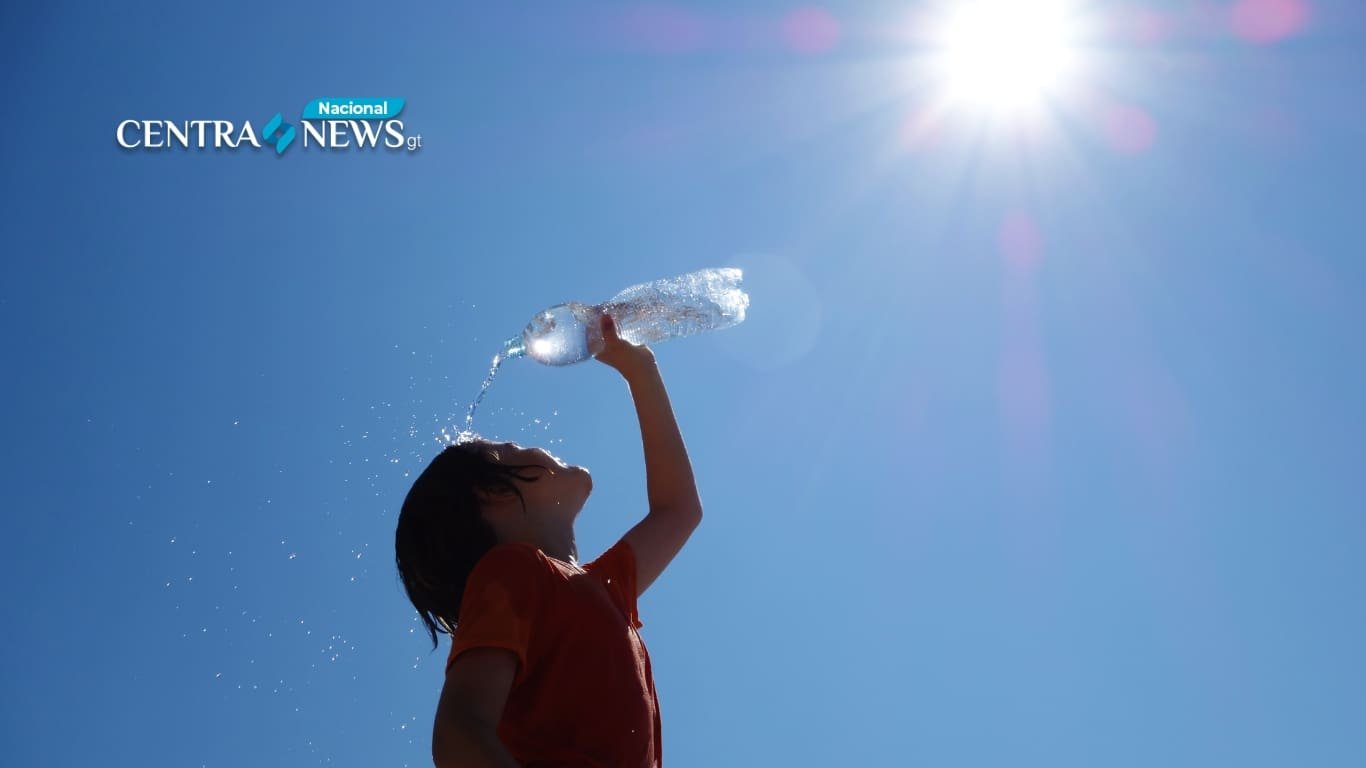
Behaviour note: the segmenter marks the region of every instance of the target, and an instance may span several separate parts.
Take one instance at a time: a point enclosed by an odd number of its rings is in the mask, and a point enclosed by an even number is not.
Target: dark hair
[[[435,650],[438,632],[452,635],[458,619],[466,581],[478,560],[498,543],[494,532],[482,516],[476,489],[487,492],[510,491],[518,496],[525,510],[525,500],[513,479],[531,482],[537,477],[523,475],[522,470],[537,468],[533,465],[502,465],[489,456],[487,443],[473,441],[445,447],[417,478],[402,504],[395,533],[396,566],[407,596],[420,615]]]

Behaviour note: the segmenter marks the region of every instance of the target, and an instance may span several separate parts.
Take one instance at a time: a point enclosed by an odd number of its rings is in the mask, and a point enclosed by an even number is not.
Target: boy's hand
[[[643,369],[647,369],[654,366],[655,360],[653,353],[647,346],[630,344],[619,336],[614,322],[611,316],[604,313],[601,322],[601,329],[604,347],[595,357],[601,362],[615,369],[624,376],[628,377]]]

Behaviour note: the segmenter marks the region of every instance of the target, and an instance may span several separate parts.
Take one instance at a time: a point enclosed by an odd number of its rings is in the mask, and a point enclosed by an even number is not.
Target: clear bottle
[[[741,288],[742,271],[736,268],[705,269],[677,277],[628,287],[606,302],[594,305],[572,302],[553,306],[537,314],[520,334],[506,341],[501,358],[506,359],[525,355],[546,365],[568,365],[594,357],[603,347],[600,322],[603,313],[611,315],[621,338],[633,344],[647,345],[673,338],[732,327],[744,320],[750,297]]]

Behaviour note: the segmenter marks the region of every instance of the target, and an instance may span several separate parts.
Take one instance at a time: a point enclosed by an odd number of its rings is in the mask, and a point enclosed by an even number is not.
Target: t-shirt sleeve
[[[644,626],[639,619],[637,605],[637,567],[634,552],[627,540],[623,538],[595,560],[583,566],[585,570],[603,581],[613,601],[635,629]]]
[[[447,664],[447,670],[461,652],[474,648],[502,648],[516,653],[519,664],[517,678],[521,680],[527,669],[528,650],[536,618],[544,598],[546,574],[534,550],[514,545],[500,545],[489,551],[478,561],[467,582]]]

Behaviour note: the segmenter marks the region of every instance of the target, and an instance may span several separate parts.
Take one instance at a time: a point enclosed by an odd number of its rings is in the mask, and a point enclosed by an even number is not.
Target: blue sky
[[[642,600],[671,765],[1357,766],[1366,752],[1366,609],[1362,488],[1366,223],[1359,186],[1366,164],[1366,10],[1350,0],[1084,3],[1083,62],[1034,114],[997,115],[950,100],[927,64],[934,4],[438,4],[35,5],[5,9],[4,280],[0,280],[7,506],[0,550],[5,612],[1,756],[6,765],[271,766],[424,766],[445,648],[431,654],[393,573],[392,534],[398,505],[443,428],[460,420],[500,343],[549,303],[605,299],[628,284],[711,266],[743,266],[753,302],[744,326],[656,348],[698,476],[708,517],[676,564]],[[644,511],[643,463],[625,385],[597,363],[552,370],[521,360],[504,367],[476,424],[487,435],[543,445],[594,470],[596,490],[580,521],[580,552],[600,553]],[[120,119],[296,120],[304,104],[322,96],[405,98],[405,130],[425,137],[421,151],[123,151],[113,141]]]

